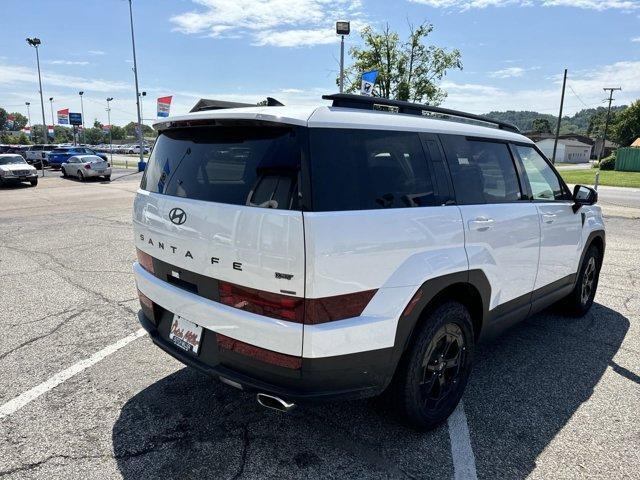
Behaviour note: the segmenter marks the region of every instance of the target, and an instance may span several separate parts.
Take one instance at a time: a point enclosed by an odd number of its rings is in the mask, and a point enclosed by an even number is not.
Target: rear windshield
[[[140,187],[151,192],[193,199],[236,205],[248,205],[266,208],[287,209],[298,209],[298,176],[300,168],[301,154],[299,135],[295,127],[281,126],[222,126],[179,128],[165,131],[158,137]]]

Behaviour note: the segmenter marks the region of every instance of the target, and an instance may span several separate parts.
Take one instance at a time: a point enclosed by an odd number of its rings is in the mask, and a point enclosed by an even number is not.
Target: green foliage
[[[388,23],[381,32],[377,32],[370,26],[365,27],[360,34],[364,42],[364,46],[354,46],[348,51],[354,63],[345,69],[345,90],[351,93],[360,92],[360,76],[363,72],[377,69],[379,73],[375,91],[380,97],[439,105],[448,94],[437,85],[450,69],[462,69],[461,55],[458,50],[448,51],[434,45],[427,45],[426,41],[433,30],[433,25],[425,22],[416,27],[410,24],[408,40],[402,42],[398,33],[391,31]]]
[[[26,126],[28,122],[28,118],[24,115],[19,112],[12,112],[7,115],[11,115],[14,116],[13,125],[14,126],[10,129],[15,131],[20,130]]]
[[[54,143],[68,143],[73,141],[73,134],[72,129],[64,126],[56,125],[54,128]]]
[[[4,130],[6,125],[8,115],[6,110],[5,109],[0,107],[0,130]]]
[[[532,129],[534,132],[541,133],[551,133],[551,125],[549,120],[545,118],[538,118],[532,121]]]
[[[633,103],[625,110],[617,114],[612,130],[614,141],[615,141],[622,146],[628,146],[640,137],[640,100]]]
[[[600,161],[599,166],[600,170],[615,170],[615,165],[616,159],[615,155],[611,155],[611,156],[605,158]]]
[[[31,126],[31,134],[30,138],[33,143],[43,143],[44,141],[44,134],[45,130],[43,130],[43,126],[39,124],[36,124]],[[47,132],[47,142],[49,137]]]
[[[108,135],[100,128],[93,127],[85,130],[84,135],[84,141],[89,144],[94,145],[106,142],[105,141],[105,136],[108,142]]]
[[[9,143],[24,145],[29,145],[32,143],[29,139],[29,138],[24,132],[20,132],[20,134],[16,137],[12,137],[13,141]]]
[[[119,126],[113,125],[112,124],[111,131],[111,138],[114,140],[123,140],[127,137],[126,136],[125,128]],[[105,137],[108,138],[108,132]]]
[[[124,126],[125,135],[128,136],[137,138],[136,127],[138,122],[131,122]],[[143,136],[147,137],[151,136],[155,136],[155,132],[150,126],[143,124],[142,126]],[[112,134],[113,137],[113,131]]]

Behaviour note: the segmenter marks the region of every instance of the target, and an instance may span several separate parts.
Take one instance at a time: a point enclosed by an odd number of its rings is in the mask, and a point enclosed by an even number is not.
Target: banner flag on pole
[[[167,96],[163,97],[159,97],[157,100],[157,117],[168,117],[169,115],[171,102],[172,100],[172,96]]]
[[[68,109],[58,110],[57,112],[58,124],[69,124],[69,109],[67,108]]]
[[[49,125],[47,126],[48,132],[48,134],[53,135],[54,135],[54,125]]]
[[[109,132],[111,129],[111,125],[104,125],[103,124],[102,129],[104,133],[109,133]]]
[[[378,70],[371,70],[373,71],[364,72],[361,76],[361,95],[372,96],[375,84],[378,74]]]
[[[7,117],[7,125],[9,129],[13,129],[14,127],[15,120],[15,116],[10,114]]]
[[[27,126],[25,126],[22,130],[26,135],[30,136],[31,134],[31,127]]]

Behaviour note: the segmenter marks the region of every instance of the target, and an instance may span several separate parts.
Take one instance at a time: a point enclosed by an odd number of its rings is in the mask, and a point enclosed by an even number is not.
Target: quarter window
[[[521,192],[517,174],[508,146],[502,143],[480,140],[473,140],[458,136],[445,136],[444,141],[448,151],[447,157],[454,185],[457,202],[461,204],[475,204],[515,202],[521,200]]]
[[[404,132],[340,129],[310,129],[310,149],[313,207],[314,211],[336,211],[418,207],[436,205],[432,179],[419,136],[416,132]]]
[[[558,177],[542,156],[532,147],[517,145],[515,149],[524,167],[525,173],[532,192],[533,199],[550,201],[557,200],[561,200],[566,197]]]

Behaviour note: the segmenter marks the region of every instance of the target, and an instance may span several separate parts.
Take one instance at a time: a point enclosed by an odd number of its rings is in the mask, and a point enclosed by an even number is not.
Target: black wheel
[[[61,170],[62,172],[62,176],[63,178],[67,178],[68,176],[64,167],[62,167]]]
[[[36,178],[32,180],[30,180],[30,183],[32,187],[33,187],[37,186],[38,182],[38,179]]]
[[[85,181],[85,177],[82,171],[79,170],[77,173],[78,173],[78,177],[81,182],[83,182]]]
[[[107,181],[111,181],[111,175],[107,175],[104,177]]]
[[[396,397],[410,425],[419,429],[433,429],[446,420],[456,407],[462,396],[470,374],[474,349],[474,341],[472,320],[468,311],[462,304],[455,302],[447,302],[437,308],[425,319],[400,367],[399,376],[396,385]]]
[[[580,268],[574,289],[571,294],[564,299],[561,304],[567,313],[574,316],[583,316],[588,312],[593,303],[598,284],[602,258],[598,247],[590,246],[585,255]]]

